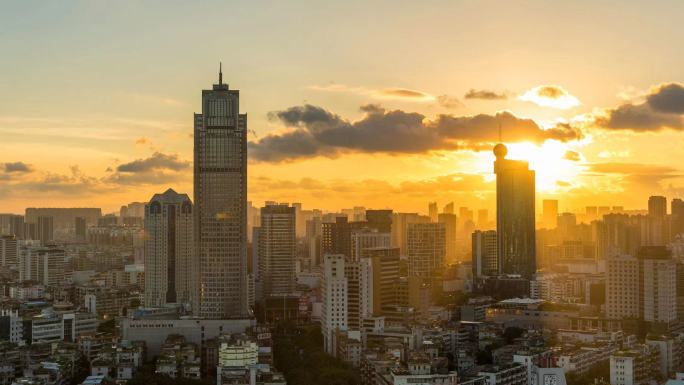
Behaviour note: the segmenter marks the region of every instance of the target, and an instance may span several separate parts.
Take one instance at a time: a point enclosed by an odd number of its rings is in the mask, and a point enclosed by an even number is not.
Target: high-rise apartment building
[[[13,215],[10,219],[10,228],[9,234],[14,235],[20,240],[26,239],[25,236],[25,224],[23,215]]]
[[[452,262],[457,259],[457,218],[455,214],[442,213],[438,215],[438,223],[443,223],[445,228],[446,256],[446,260]]]
[[[194,249],[193,206],[187,194],[180,194],[169,188],[164,194],[155,194],[145,208],[144,218],[145,240],[144,248],[145,260],[145,289],[144,304],[148,307],[158,307],[172,303],[190,304],[193,311],[197,312],[197,266]]]
[[[54,220],[52,216],[38,216],[36,223],[36,238],[44,245],[54,240]]]
[[[437,222],[438,218],[438,209],[437,202],[430,202],[428,205],[428,214],[432,222]]]
[[[626,214],[609,214],[604,216],[602,220],[593,223],[597,249],[597,257],[602,260],[613,256],[626,254],[629,255],[636,255],[641,244],[641,230],[637,219]]]
[[[414,223],[430,223],[430,218],[427,216],[420,215],[416,213],[394,213],[392,221],[392,246],[399,248],[401,255],[407,255],[407,233],[409,224]],[[452,212],[453,210],[453,203],[452,205]]]
[[[497,233],[493,230],[485,231],[480,231],[478,230],[472,233],[472,259],[473,277],[494,276],[498,274],[497,237]]]
[[[324,340],[324,350],[329,354],[333,354],[336,350],[335,339],[335,335],[338,329],[343,331],[347,330],[348,315],[347,312],[348,284],[346,276],[345,259],[345,255],[325,255],[323,258],[323,268],[321,284],[322,304],[321,321],[321,329]]]
[[[83,241],[87,239],[87,225],[86,218],[84,217],[76,217],[75,220],[75,238]]]
[[[407,250],[409,270],[409,275],[413,276],[428,277],[434,272],[445,265],[446,247],[446,228],[444,223],[409,223],[407,233]]]
[[[648,212],[649,216],[659,218],[664,218],[667,214],[667,201],[666,197],[662,196],[650,196],[648,202]]]
[[[496,174],[497,208],[497,234],[499,266],[499,272],[503,274],[519,274],[526,278],[530,278],[536,271],[535,218],[535,172],[529,169],[527,162],[506,159],[507,149],[503,144],[499,143],[494,148],[495,159],[494,170]]]
[[[194,235],[199,266],[199,315],[208,319],[241,318],[250,316],[248,302],[247,253],[247,115],[239,112],[239,90],[231,90],[222,80],[223,73],[219,72],[219,81],[210,90],[202,90],[202,113],[194,115],[194,196],[195,202]]]
[[[479,229],[486,229],[489,224],[489,213],[487,209],[480,209],[479,208],[478,213],[477,225]]]
[[[0,266],[7,268],[18,269],[18,245],[16,237],[13,235],[4,235],[0,237]]]
[[[283,204],[271,204],[261,208],[261,224],[258,237],[258,262],[259,278],[262,284],[264,297],[276,295],[289,295],[295,292],[296,278],[295,264],[296,260],[296,208]]]
[[[366,249],[363,258],[367,259],[371,262],[372,286],[371,294],[372,296],[372,313],[375,315],[382,314],[383,308],[397,304],[396,294],[400,276],[400,254],[398,248],[387,248],[380,247],[374,248]]]
[[[664,247],[641,247],[637,256],[622,255],[609,257],[607,261],[606,280],[606,316],[613,319],[636,318],[649,322],[658,322],[666,325],[677,321],[677,263],[672,259],[668,250]]]
[[[543,226],[548,229],[552,229],[556,228],[557,224],[558,214],[558,200],[553,200],[547,199],[542,202],[543,207],[542,214],[542,218]]]
[[[66,254],[64,249],[53,246],[43,247],[33,244],[27,244],[20,247],[18,254],[19,276],[20,281],[36,281],[47,286],[54,286],[61,285],[65,281]]]
[[[672,240],[678,235],[684,234],[684,200],[680,199],[673,199],[671,202],[671,235],[670,239]]]
[[[639,261],[635,256],[629,255],[610,255],[606,261],[606,316],[612,319],[635,318],[639,318],[641,314],[640,308],[641,300],[641,294],[639,288]]]

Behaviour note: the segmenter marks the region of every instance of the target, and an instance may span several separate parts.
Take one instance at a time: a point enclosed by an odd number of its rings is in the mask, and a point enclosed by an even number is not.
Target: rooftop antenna
[[[219,73],[219,85],[223,84],[222,81],[222,62],[220,62]]]

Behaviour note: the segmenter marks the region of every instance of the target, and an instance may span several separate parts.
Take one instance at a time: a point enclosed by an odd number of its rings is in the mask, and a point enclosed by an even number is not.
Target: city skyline
[[[328,10],[317,10],[303,2],[286,7],[272,2],[265,7],[238,4],[230,9],[244,34],[217,34],[216,23],[192,24],[200,17],[227,9],[222,3],[165,8],[166,18],[147,17],[159,11],[151,4],[121,3],[117,8],[98,3],[68,7],[47,6],[29,13],[30,2],[9,5],[0,18],[7,36],[0,45],[19,65],[0,63],[4,87],[0,90],[0,198],[0,211],[20,213],[26,207],[94,206],[110,212],[131,201],[142,201],[167,188],[192,192],[192,129],[187,118],[198,110],[197,89],[215,77],[219,61],[223,61],[225,77],[232,87],[246,90],[244,110],[250,115],[250,199],[258,205],[265,201],[301,202],[306,206],[333,210],[356,205],[385,209],[388,194],[395,198],[392,207],[398,211],[424,211],[427,201],[456,202],[458,206],[493,208],[495,187],[490,148],[497,142],[499,123],[512,159],[527,160],[537,175],[537,206],[544,199],[560,199],[560,211],[576,210],[587,205],[622,205],[629,209],[644,208],[643,201],[650,195],[682,197],[682,172],[672,161],[682,149],[682,89],[677,71],[683,57],[657,37],[665,35],[675,39],[683,33],[676,27],[679,2],[659,1],[648,6],[628,1],[617,9],[607,3],[585,2],[549,5],[536,0],[513,5],[487,1],[480,4],[436,2],[433,8],[407,4],[332,4]],[[214,35],[208,50],[188,44],[188,57],[177,60],[176,45]],[[349,14],[374,26],[355,31],[331,14]],[[296,26],[283,20],[292,15],[310,23]],[[382,11],[389,16],[371,24],[372,15]],[[574,25],[603,25],[590,33]],[[412,20],[416,28],[405,29],[401,20]],[[143,25],[154,33],[134,35]],[[617,61],[645,64],[622,68]],[[235,46],[243,55],[235,55],[227,46]],[[354,134],[340,137],[339,128]],[[88,20],[102,20],[99,28]],[[386,46],[381,55],[373,47]],[[31,92],[40,88],[41,99]],[[322,32],[310,35],[308,27]],[[325,135],[314,134],[317,126]]]

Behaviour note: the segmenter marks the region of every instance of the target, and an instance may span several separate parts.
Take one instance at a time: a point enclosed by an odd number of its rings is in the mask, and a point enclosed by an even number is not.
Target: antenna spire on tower
[[[220,62],[219,71],[219,85],[223,84],[222,81],[222,62]]]
[[[500,121],[498,125],[499,140],[500,144],[502,141],[502,131],[501,124]]]

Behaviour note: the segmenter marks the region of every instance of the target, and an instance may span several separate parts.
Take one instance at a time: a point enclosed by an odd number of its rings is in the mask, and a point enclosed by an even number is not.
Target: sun
[[[580,153],[573,152],[568,144],[552,140],[549,140],[540,145],[529,142],[507,144],[508,150],[508,154],[507,159],[523,160],[528,161],[531,169],[535,171],[536,177],[536,188],[538,192],[555,193],[563,191],[577,186],[578,181],[578,177],[582,170],[581,161],[582,161]],[[572,156],[568,156],[569,152]]]

